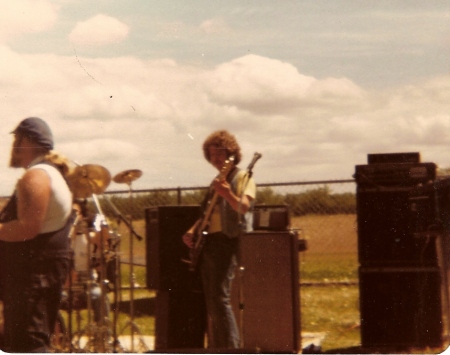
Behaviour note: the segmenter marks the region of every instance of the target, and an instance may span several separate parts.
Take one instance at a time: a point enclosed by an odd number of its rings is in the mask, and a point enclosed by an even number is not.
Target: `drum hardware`
[[[99,202],[97,195],[94,193],[92,196],[93,200],[99,214],[100,226],[100,230],[97,236],[99,237],[97,246],[100,257],[99,273],[100,295],[100,316],[99,322],[97,322],[93,339],[94,343],[94,351],[99,352],[111,352],[114,346],[118,343],[118,339],[114,338],[112,345],[109,341],[110,337],[110,330],[111,326],[109,318],[105,311],[108,309],[107,302],[107,297],[109,281],[106,274],[106,261],[107,245],[109,238],[109,227]],[[113,329],[113,335],[117,334]],[[115,285],[118,280],[114,280]],[[116,321],[112,324],[115,325]]]
[[[87,238],[79,244],[75,243],[73,246],[76,253],[80,253],[80,249],[86,248],[86,255],[81,255],[81,259],[86,258],[84,263],[79,263],[78,268],[75,268],[76,262],[73,264],[76,278],[74,278],[72,271],[69,278],[69,298],[68,313],[70,348],[71,352],[75,351],[88,352],[106,352],[110,349],[108,343],[110,336],[110,327],[109,320],[106,313],[108,306],[105,287],[103,287],[105,280],[103,269],[104,261],[101,256],[103,246],[99,242],[100,250],[100,263],[95,262],[91,251],[93,243],[88,240],[92,238],[90,235],[102,232],[97,230],[93,232],[84,221],[73,230],[79,235],[72,236],[73,241],[80,240],[76,238]],[[81,330],[81,309],[87,309],[87,325]],[[76,309],[76,318],[77,330],[74,334],[72,331],[72,311]],[[87,342],[82,344],[82,337],[87,337]],[[92,311],[94,311],[94,320],[92,317]],[[97,274],[96,267],[100,268]]]
[[[67,179],[69,187],[73,194],[74,198],[87,198],[95,194],[99,194],[103,193],[111,182],[111,175],[107,169],[99,165],[88,164],[86,165],[78,165],[69,175]]]
[[[127,184],[131,189],[131,186],[132,182],[136,180],[142,176],[142,171],[137,169],[130,169],[132,170],[127,170],[117,174],[114,176],[113,181],[117,183],[123,183]]]
[[[122,330],[122,334],[130,326],[131,342],[131,347],[130,352],[134,353],[134,335],[139,334],[139,342],[145,352],[149,350],[142,337],[142,335],[138,327],[134,321],[134,295],[135,281],[134,266],[133,237],[135,237],[139,240],[143,239],[134,230],[132,224],[132,217],[131,213],[128,221],[122,217],[119,211],[115,208],[112,209],[118,213],[128,226],[129,230],[129,271],[130,293],[130,317],[127,323]],[[132,182],[136,180],[142,176],[142,171],[135,169],[127,170],[119,173],[114,176],[113,181],[117,183],[124,183],[128,185],[129,191],[129,202],[130,214],[133,208],[132,185]],[[113,205],[111,201],[107,200]]]
[[[128,219],[123,216],[123,215],[111,200],[108,195],[103,195],[104,200],[108,203],[118,221],[118,222],[123,221],[126,225],[131,233],[141,242],[142,238],[135,230],[133,226]],[[116,273],[116,277],[115,279],[120,281],[120,276],[117,275],[120,266],[118,257],[115,262],[115,267],[114,272]],[[118,291],[122,287],[115,287],[114,289],[115,295],[114,297],[116,301],[118,297],[116,296]],[[115,309],[115,320],[118,319],[118,312],[119,308],[117,307]],[[130,311],[132,306],[130,304]],[[116,327],[113,329],[116,330]],[[115,303],[117,305],[117,301]],[[131,240],[131,235],[130,238]],[[134,313],[134,308],[133,311]]]
[[[93,259],[91,253],[90,242],[87,243],[88,273],[88,278],[86,283],[87,319],[88,325],[84,330],[78,333],[77,341],[79,350],[84,350],[99,352],[109,352],[113,350],[110,346],[111,334],[110,330],[111,326],[107,312],[109,299],[106,297],[109,290],[109,282],[106,271],[106,261],[113,258],[111,248],[109,237],[110,230],[99,203],[97,195],[103,193],[111,182],[111,175],[107,169],[99,165],[95,165],[91,164],[83,165],[76,163],[77,167],[68,175],[67,181],[74,198],[83,199],[92,197],[96,208],[99,214],[95,224],[95,228],[93,233],[98,241],[96,244],[97,249],[96,253],[100,257],[96,260],[97,265],[90,263]],[[96,315],[98,322],[92,322],[91,312],[93,305],[93,290],[99,286],[100,288],[100,295],[96,294],[100,299],[98,312],[100,316]],[[87,335],[88,339],[88,343],[81,349],[80,344],[81,335]],[[72,340],[71,327],[72,321],[71,317],[72,305],[70,304],[69,310],[70,334]],[[99,272],[97,283],[94,274],[97,266]],[[118,343],[115,329],[114,331],[114,345]],[[84,233],[90,240],[90,233],[85,229]],[[117,279],[113,280],[113,285],[117,285],[118,276],[114,274]],[[118,320],[114,319],[114,328]]]
[[[68,279],[68,301],[66,306],[64,303],[62,309],[67,310],[68,316],[68,347],[69,352],[81,351],[87,347],[82,347],[80,342],[83,335],[86,335],[90,340],[96,332],[95,326],[91,319],[91,313],[93,308],[92,301],[92,291],[97,285],[94,266],[92,262],[91,249],[91,243],[89,243],[89,229],[84,218],[77,221],[78,222],[71,231],[72,246],[73,250],[71,268]],[[81,330],[81,315],[80,310],[87,309],[87,326]],[[77,331],[73,333],[73,311],[77,312],[75,320],[77,327]],[[81,252],[85,249],[85,253]]]

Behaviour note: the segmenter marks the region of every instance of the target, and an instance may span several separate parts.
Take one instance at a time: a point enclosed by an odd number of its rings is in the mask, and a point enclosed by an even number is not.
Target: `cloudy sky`
[[[0,82],[1,88],[0,195],[9,195],[20,172],[7,168],[12,137],[9,133],[24,117],[38,116],[48,121],[54,132],[57,150],[80,164],[99,164],[108,169],[112,176],[127,169],[141,169],[144,175],[132,185],[135,189],[186,186],[202,186],[209,183],[216,171],[203,160],[201,145],[207,134],[218,129],[227,129],[238,137],[243,150],[243,169],[249,164],[255,151],[264,155],[254,168],[254,177],[261,183],[351,178],[356,164],[364,164],[368,153],[416,151],[421,153],[422,161],[433,161],[443,168],[450,167],[450,4],[447,0],[375,0],[355,1],[191,0],[0,0]],[[127,189],[124,185],[112,183],[107,190]]]

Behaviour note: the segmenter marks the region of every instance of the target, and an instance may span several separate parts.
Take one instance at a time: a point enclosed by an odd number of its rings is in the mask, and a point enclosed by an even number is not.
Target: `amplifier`
[[[407,153],[390,153],[372,154],[368,154],[367,159],[369,164],[375,164],[398,163],[420,163],[420,153],[416,152],[409,152]]]
[[[289,211],[287,205],[262,205],[255,205],[253,209],[253,230],[280,231],[285,231],[289,230],[290,226]]]
[[[410,186],[431,181],[436,178],[436,164],[432,163],[388,163],[384,164],[356,165],[354,177],[359,185],[371,186],[384,185],[392,185],[401,184]]]

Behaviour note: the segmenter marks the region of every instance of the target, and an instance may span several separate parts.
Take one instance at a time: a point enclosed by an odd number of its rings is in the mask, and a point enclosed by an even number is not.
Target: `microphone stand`
[[[238,269],[239,273],[238,277],[239,297],[239,330],[240,348],[242,349],[244,346],[244,305],[245,301],[244,296],[244,291],[243,278],[245,270],[245,266],[242,265],[241,247],[241,243],[243,232],[243,224],[241,216],[242,200],[244,193],[253,174],[252,170],[257,161],[262,157],[262,154],[255,152],[252,160],[248,166],[247,169],[245,184],[243,185],[240,198],[237,212],[238,212],[240,224],[238,240]]]
[[[131,231],[134,236],[140,241],[143,239],[134,229],[134,228],[130,222],[129,219],[125,218],[113,203],[108,196],[104,195],[103,196],[104,198],[112,209],[114,214],[116,217],[117,218],[124,222]]]

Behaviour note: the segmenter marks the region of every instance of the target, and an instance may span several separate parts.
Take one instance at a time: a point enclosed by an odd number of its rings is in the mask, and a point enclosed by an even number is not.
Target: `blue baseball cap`
[[[50,150],[54,148],[53,136],[50,128],[46,122],[40,118],[36,117],[30,117],[21,121],[20,124],[10,133],[23,135],[41,146]]]

